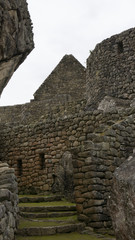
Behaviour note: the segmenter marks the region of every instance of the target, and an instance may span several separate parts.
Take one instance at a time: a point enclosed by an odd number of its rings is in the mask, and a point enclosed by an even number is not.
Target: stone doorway
[[[53,173],[53,178],[54,182],[52,186],[52,192],[54,193],[58,192],[64,195],[68,200],[72,201],[74,200],[73,191],[74,193],[73,178],[73,167],[72,156],[70,152],[68,151],[66,151],[63,155],[59,165],[56,169],[54,175]]]

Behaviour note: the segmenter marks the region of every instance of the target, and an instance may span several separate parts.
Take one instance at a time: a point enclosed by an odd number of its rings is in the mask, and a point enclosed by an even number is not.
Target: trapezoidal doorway
[[[72,201],[73,201],[74,197],[73,196],[74,189],[73,182],[73,169],[72,156],[70,152],[66,151],[63,155],[58,167],[57,167],[53,176],[54,182],[52,188],[52,192],[58,192],[62,194],[68,199]]]

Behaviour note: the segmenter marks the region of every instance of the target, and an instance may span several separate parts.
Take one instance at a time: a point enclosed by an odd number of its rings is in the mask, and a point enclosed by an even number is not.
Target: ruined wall
[[[80,112],[85,108],[86,102],[85,98],[86,76],[86,71],[84,67],[80,64],[78,60],[71,55],[65,55],[57,66],[50,75],[43,83],[39,88],[34,95],[35,98],[29,103],[14,106],[0,107],[0,122],[6,123],[11,122],[14,124],[17,122],[22,123],[20,124],[31,123],[37,121],[41,118],[46,118],[54,116],[57,117],[63,116],[69,114],[75,114],[76,112]]]
[[[112,97],[115,103],[122,106],[130,105],[135,97],[135,29],[133,28],[119,34],[115,35],[110,38],[105,40],[96,46],[96,48],[91,52],[90,56],[87,61],[87,79],[86,88],[87,104],[90,109],[94,109],[98,108],[99,104],[104,98],[106,96]]]
[[[127,116],[131,114],[128,109],[123,112],[114,111],[109,113],[104,113],[101,111],[77,113],[59,118],[55,117],[29,124],[21,125],[19,123],[14,126],[11,124],[6,124],[6,128],[1,124],[1,139],[0,143],[3,150],[0,154],[1,159],[5,159],[15,170],[18,181],[20,193],[33,193],[50,192],[54,191],[54,184],[57,179],[57,171],[60,166],[61,160],[66,151],[72,155],[73,167],[74,194],[77,205],[77,210],[79,215],[79,219],[86,221],[88,225],[97,229],[106,228],[111,227],[111,222],[107,208],[107,199],[110,193],[112,181],[112,175],[116,167],[120,165],[131,153],[134,147],[134,125],[132,122],[132,115],[127,121]]]
[[[49,118],[59,118],[59,117],[77,113],[81,113],[84,109],[86,105],[86,100],[84,99],[78,100],[80,101],[75,101],[71,102],[66,100],[67,101],[62,100],[62,105],[57,102],[50,99],[50,101],[48,102],[44,101],[46,100],[40,101],[33,101],[30,103],[19,105],[4,107],[0,107],[0,123],[12,123],[12,125],[15,125],[19,123],[22,124],[30,124],[34,122]]]
[[[17,187],[17,183],[16,178],[14,174],[14,170],[8,167],[9,166],[5,163],[0,163],[0,239],[3,240],[14,240],[15,238],[14,233],[15,233],[17,229],[18,220],[17,213],[18,215],[18,210],[17,203],[18,205]]]
[[[0,74],[0,94],[8,82],[14,72],[24,60],[33,48],[34,47],[33,40],[33,36],[32,31],[31,22],[27,7],[27,4],[25,0],[15,1],[17,0],[3,0],[5,1],[0,1]]]
[[[110,192],[112,184],[112,176],[115,169],[131,154],[135,144],[135,137],[134,116],[135,116],[134,101],[134,28],[104,41],[95,48],[88,60],[87,77],[87,109],[86,106],[86,101],[82,99],[81,90],[76,81],[72,92],[72,81],[70,81],[67,90],[71,88],[71,92],[64,92],[67,84],[63,79],[69,79],[64,75],[63,61],[57,66],[55,70],[47,80],[47,84],[44,83],[35,94],[35,100],[30,103],[18,106],[0,108],[1,119],[0,122],[1,136],[0,143],[1,147],[0,152],[0,159],[8,162],[10,166],[14,168],[18,181],[20,193],[36,193],[57,191],[60,192],[61,188],[58,184],[59,173],[58,169],[63,168],[62,161],[67,156],[69,156],[73,170],[73,188],[68,190],[74,191],[74,195],[80,220],[85,221],[88,225],[97,229],[102,229],[111,227],[111,222],[107,206],[107,202]],[[68,185],[68,178],[65,178],[66,172],[62,172],[66,183],[61,187],[66,189]],[[56,73],[60,74],[63,85],[59,85],[59,78]],[[72,97],[72,93],[76,90],[79,96]],[[68,77],[71,77],[71,64],[70,69],[67,73]],[[91,112],[87,110],[92,108],[99,109]],[[116,109],[111,112],[110,104]],[[78,79],[79,74],[78,75],[70,80]],[[101,106],[105,105],[104,111],[98,110],[103,108]],[[49,78],[52,81],[49,86]],[[56,81],[56,86],[52,84]],[[67,96],[71,97],[69,100]],[[127,107],[132,106],[132,108]]]

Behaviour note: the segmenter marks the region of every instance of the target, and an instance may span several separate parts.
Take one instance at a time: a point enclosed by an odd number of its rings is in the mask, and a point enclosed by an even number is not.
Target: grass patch
[[[37,220],[32,221],[24,220],[20,220],[19,227],[19,229],[27,228],[36,227],[44,227],[55,226],[59,226],[64,225],[69,223],[62,222],[50,221],[35,221]]]
[[[68,233],[64,234],[58,234],[51,236],[45,236],[29,237],[21,237],[17,236],[16,239],[17,240],[70,240],[68,239],[73,240],[103,240],[103,239],[105,240],[105,238],[100,238],[93,235],[82,234],[76,233]],[[111,237],[110,238],[111,240]]]
[[[46,202],[32,203],[19,203],[19,206],[22,207],[32,207],[47,206],[76,206],[74,205],[76,204],[65,201],[57,201],[55,202]]]
[[[74,211],[67,211],[69,212],[65,211],[62,211],[63,214],[65,214],[69,213],[73,215],[76,215],[76,212]],[[24,213],[32,214],[30,213],[35,214],[41,214],[42,212],[39,211],[39,212],[34,211],[36,212],[32,211],[33,212],[28,211]],[[60,211],[56,211],[58,212],[47,212],[48,216],[49,217],[51,217],[48,215],[52,215],[53,213],[57,213],[55,214],[60,213],[62,212]],[[42,213],[44,214],[44,212]],[[71,216],[71,215],[70,214],[70,216]]]
[[[45,218],[36,218],[37,220],[50,221],[76,221],[77,223],[77,216],[75,215],[73,216],[69,216],[65,217],[67,216],[63,217],[57,217],[51,218],[53,217]]]

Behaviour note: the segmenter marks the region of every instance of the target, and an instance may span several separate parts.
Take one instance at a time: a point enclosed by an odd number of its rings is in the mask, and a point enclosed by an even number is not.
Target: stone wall
[[[0,239],[3,240],[14,240],[15,238],[14,233],[15,233],[17,229],[18,220],[17,213],[18,215],[18,210],[17,203],[18,205],[17,187],[17,183],[16,178],[14,174],[14,170],[8,167],[9,166],[5,163],[0,163]]]
[[[82,66],[80,62],[72,55],[65,55],[56,67],[48,77],[34,94],[34,98],[36,101],[40,101],[44,100],[48,101],[53,100],[54,104],[56,102],[60,104],[60,105],[67,101],[74,101],[79,100],[85,97],[86,79],[86,70],[84,66]]]
[[[52,73],[35,94],[35,100],[30,103],[18,106],[6,107],[0,108],[0,113],[1,117],[0,122],[1,136],[0,143],[1,147],[0,152],[0,159],[7,162],[10,166],[14,168],[18,180],[19,190],[20,193],[41,193],[60,192],[67,197],[75,198],[79,219],[86,222],[90,226],[96,229],[106,229],[111,227],[111,221],[107,204],[112,184],[112,178],[114,170],[130,156],[135,145],[135,134],[134,119],[135,115],[134,102],[134,29],[131,29],[121,34],[114,36],[104,41],[95,48],[88,60],[87,75],[87,107],[84,97],[84,80],[85,70],[81,65],[81,70],[77,71],[78,62],[74,64],[75,76],[71,70],[73,63],[73,57],[65,57],[66,61],[72,58],[71,64],[67,65],[67,77],[63,74],[66,66],[65,61],[60,63]],[[66,90],[66,79],[70,79],[69,84]],[[80,86],[77,82],[80,78],[82,89],[82,94]],[[62,175],[62,182],[59,181]],[[54,88],[56,82],[57,89]],[[68,185],[68,195],[66,191]],[[72,80],[74,84],[72,88]]]
[[[41,100],[43,101],[32,101],[31,103],[27,103],[22,105],[9,106],[5,107],[0,107],[0,123],[10,123],[13,125],[18,125],[18,123],[23,124],[30,124],[34,122],[41,121],[41,120],[49,118],[49,119],[62,117],[63,116],[74,114],[78,112],[80,113],[83,112],[86,104],[86,100],[84,99],[80,99],[79,101],[75,101],[71,102],[66,100],[65,103],[63,98],[62,100],[62,105],[52,99],[48,100],[50,101]]]
[[[108,113],[103,113],[102,111],[86,112],[86,111],[72,115],[68,115],[60,118],[54,117],[45,119],[29,124],[22,125],[19,123],[14,125],[12,124],[1,125],[1,138],[0,142],[2,151],[0,151],[0,158],[8,162],[15,170],[18,181],[20,193],[35,193],[60,191],[62,188],[58,186],[54,189],[58,182],[58,170],[62,165],[60,164],[63,157],[67,152],[71,155],[73,167],[73,177],[74,187],[69,189],[71,196],[74,193],[75,200],[77,204],[77,210],[79,215],[79,219],[86,221],[88,225],[96,229],[107,228],[111,227],[111,222],[107,208],[107,200],[110,192],[112,181],[112,175],[116,167],[120,165],[131,153],[134,147],[134,128],[133,117],[131,114],[131,109],[128,109],[123,112],[115,111]],[[62,186],[66,188],[66,184]]]
[[[110,38],[105,40],[96,46],[96,48],[91,53],[87,61],[87,79],[86,88],[87,104],[90,109],[98,108],[100,102],[107,96],[113,98],[116,105],[121,106],[131,104],[135,97],[135,37],[135,27],[119,34],[115,35]]]
[[[75,170],[76,173],[74,177],[78,179],[75,180],[75,196],[78,210],[79,214],[79,219],[86,221],[88,225],[96,229],[100,229],[100,231],[105,228],[111,228],[111,219],[109,216],[108,200],[112,186],[113,180],[113,176],[114,170],[124,162],[131,154],[135,145],[135,134],[134,115],[132,115],[127,118],[120,120],[116,121],[114,124],[104,131],[98,132],[92,136],[92,141],[88,140],[84,143],[84,149],[78,153],[78,157]],[[113,114],[112,117],[113,120]]]

